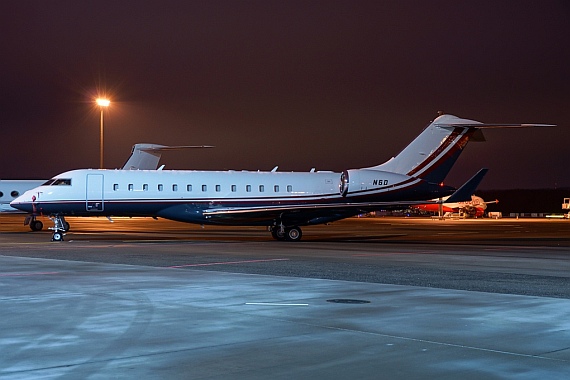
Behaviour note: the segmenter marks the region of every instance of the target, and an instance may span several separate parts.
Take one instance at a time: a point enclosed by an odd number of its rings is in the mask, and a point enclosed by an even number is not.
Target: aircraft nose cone
[[[33,199],[26,193],[17,198],[10,202],[10,206],[16,209],[27,212],[32,212],[33,206],[33,201],[35,201],[35,199]]]

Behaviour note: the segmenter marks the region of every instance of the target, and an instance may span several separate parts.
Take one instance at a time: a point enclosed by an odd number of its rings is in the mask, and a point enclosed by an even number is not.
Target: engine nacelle
[[[410,179],[410,177],[405,175],[390,172],[368,169],[352,169],[344,171],[340,176],[339,191],[342,196],[346,196],[352,193],[383,188],[389,188],[399,184]]]

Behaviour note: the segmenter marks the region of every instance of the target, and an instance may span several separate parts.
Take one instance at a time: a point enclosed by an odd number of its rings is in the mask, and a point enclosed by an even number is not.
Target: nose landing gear
[[[49,229],[54,231],[52,235],[52,241],[63,241],[64,239],[65,232],[69,231],[70,226],[68,222],[66,221],[62,215],[54,215],[56,216],[51,216],[50,218],[54,223],[54,227],[50,227]]]

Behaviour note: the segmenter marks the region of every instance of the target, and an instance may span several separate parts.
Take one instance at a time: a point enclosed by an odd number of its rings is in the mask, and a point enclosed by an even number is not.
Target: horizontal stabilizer
[[[453,193],[444,203],[450,203],[470,201],[473,194],[488,171],[488,168],[483,168],[464,184]]]
[[[444,128],[467,127],[471,128],[486,129],[511,128],[521,128],[544,127],[556,127],[556,124],[547,124],[525,123],[475,123],[471,124],[453,123],[443,123],[439,124],[434,122],[434,125]]]
[[[142,151],[149,152],[156,152],[172,150],[190,149],[195,148],[212,148],[215,146],[207,145],[195,145],[173,146],[167,146],[155,144],[135,144],[133,150],[137,149]]]

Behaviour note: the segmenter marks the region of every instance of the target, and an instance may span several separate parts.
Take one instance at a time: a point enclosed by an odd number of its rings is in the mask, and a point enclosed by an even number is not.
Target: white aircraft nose
[[[32,212],[30,211],[32,208],[32,204],[35,200],[35,196],[34,194],[28,191],[22,195],[18,197],[11,202],[10,201],[10,206],[16,209],[23,210],[21,211]]]

